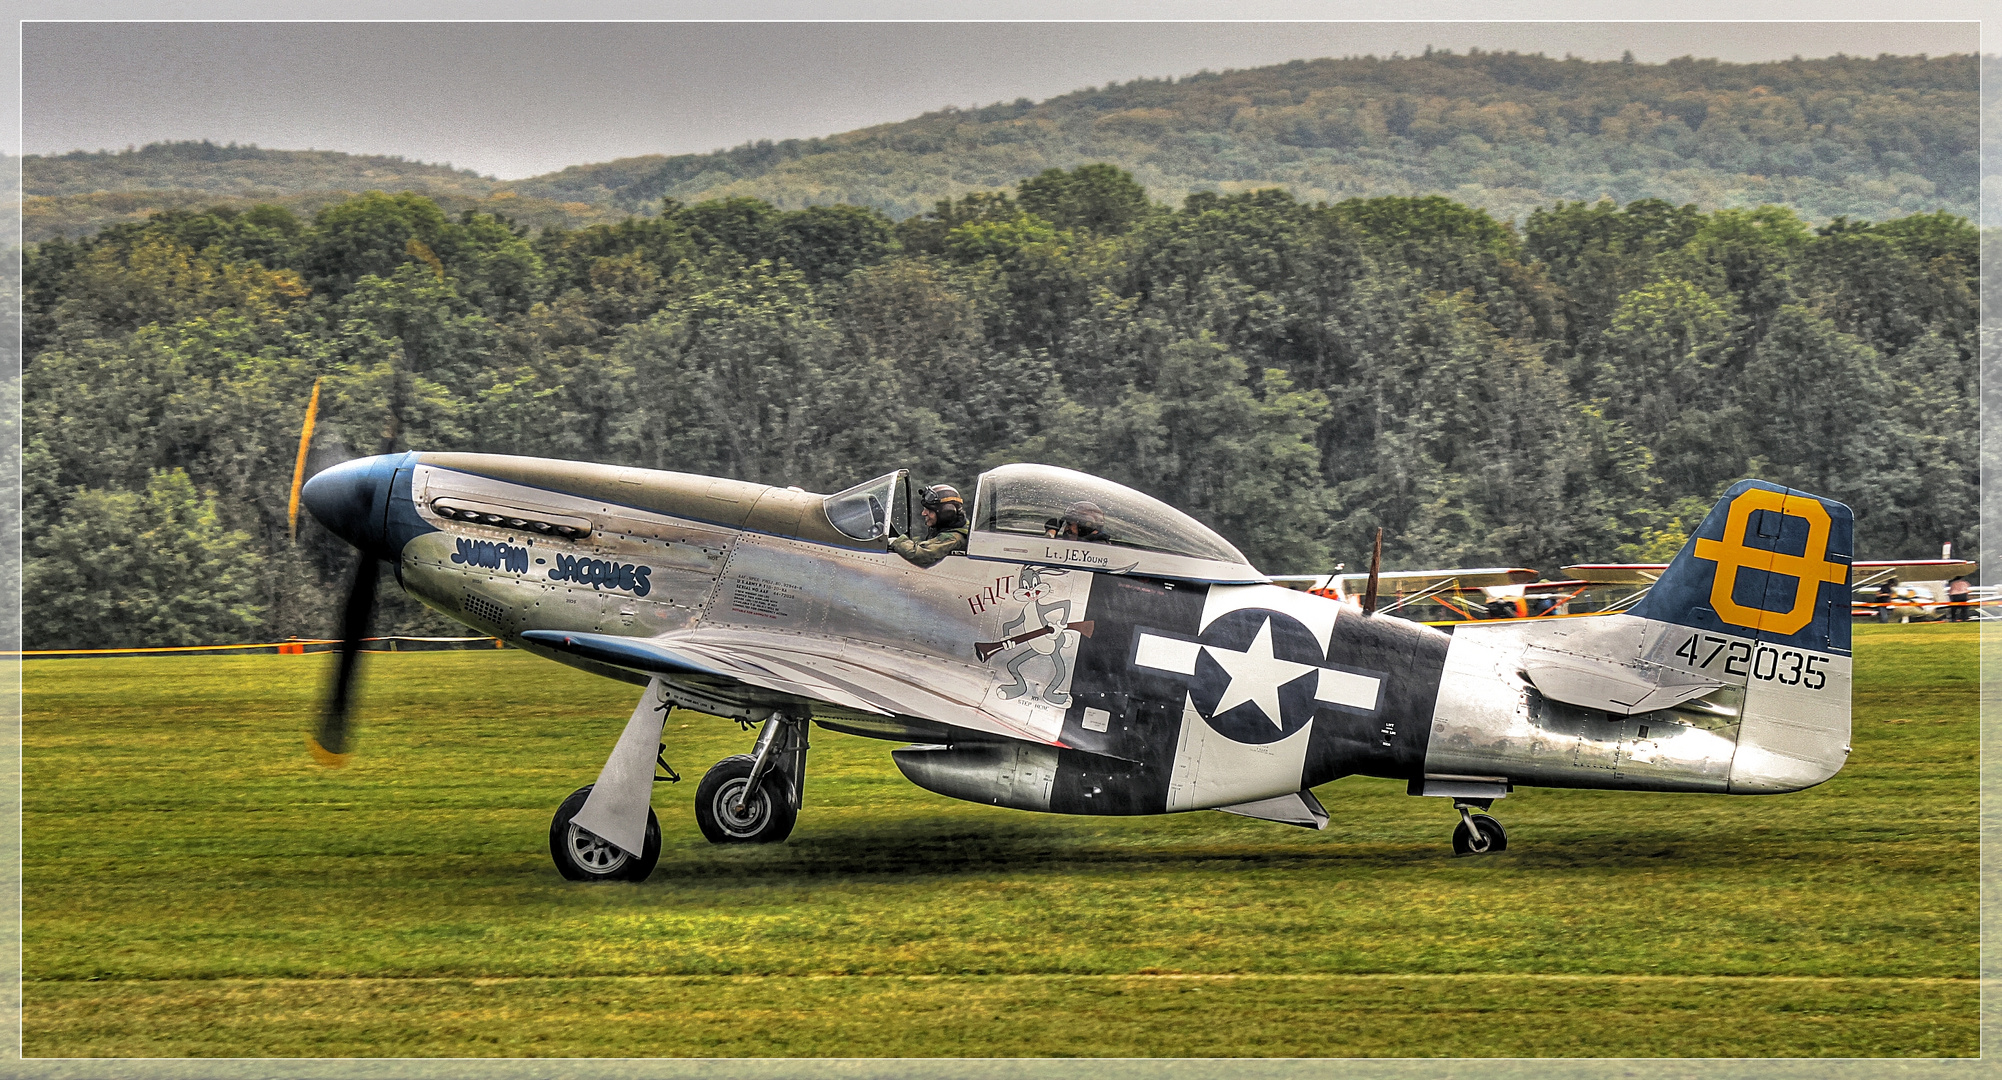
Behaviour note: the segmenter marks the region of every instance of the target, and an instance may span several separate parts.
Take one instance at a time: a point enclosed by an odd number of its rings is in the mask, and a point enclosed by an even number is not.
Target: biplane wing
[[[1979,566],[1975,562],[1953,559],[1932,559],[1928,560],[1873,560],[1852,562],[1851,588],[1859,588],[1875,585],[1894,578],[1900,582],[1928,582],[1949,581],[1957,577],[1970,576],[1977,572]]]
[[[1666,571],[1668,564],[1578,564],[1562,567],[1563,571],[1572,578],[1595,585],[1621,585],[1650,586]]]
[[[1541,575],[1538,571],[1522,568],[1487,567],[1483,568],[1451,568],[1409,571],[1386,571],[1379,574],[1379,595],[1391,596],[1428,591],[1441,586],[1468,590],[1535,583]],[[1368,573],[1344,573],[1333,575],[1308,575],[1272,576],[1272,583],[1299,590],[1329,594],[1345,600],[1362,594],[1369,577]]]
[[[1851,588],[1860,588],[1893,578],[1903,582],[1946,581],[1956,577],[1973,575],[1979,568],[1971,561],[1953,559],[1922,559],[1918,560],[1859,560],[1852,563]],[[1596,584],[1645,586],[1653,584],[1667,568],[1667,564],[1580,564],[1563,567],[1567,574]]]

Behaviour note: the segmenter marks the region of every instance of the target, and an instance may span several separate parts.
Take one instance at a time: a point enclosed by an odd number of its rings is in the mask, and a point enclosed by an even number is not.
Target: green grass
[[[881,743],[814,731],[806,808],[788,845],[726,850],[702,842],[688,806],[702,768],[750,743],[730,722],[676,713],[667,757],[690,781],[657,789],[665,841],[659,869],[644,885],[578,886],[559,880],[545,851],[549,813],[567,793],[593,778],[638,692],[514,652],[370,656],[358,759],[346,770],[318,770],[303,747],[326,656],[35,661],[25,673],[25,1052],[30,1056],[703,1055],[1256,1055],[1927,1056],[1977,1053],[1977,639],[1968,625],[1858,627],[1854,754],[1841,775],[1811,792],[1767,798],[1522,790],[1498,805],[1512,850],[1483,860],[1450,857],[1448,803],[1404,796],[1401,783],[1351,778],[1319,789],[1334,821],[1324,834],[1211,813],[1122,820],[1035,815],[944,800],[905,783]]]

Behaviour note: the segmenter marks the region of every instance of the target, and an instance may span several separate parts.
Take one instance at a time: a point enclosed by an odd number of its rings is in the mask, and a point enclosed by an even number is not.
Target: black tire
[[[1507,850],[1507,839],[1505,830],[1499,821],[1486,815],[1474,814],[1470,818],[1481,834],[1478,845],[1465,820],[1456,826],[1452,840],[1455,856],[1467,856],[1481,854],[1492,854]]]
[[[583,807],[594,785],[587,785],[572,793],[557,809],[550,828],[550,851],[557,868],[564,878],[574,881],[644,881],[656,867],[661,849],[661,833],[655,813],[649,807],[642,853],[635,857],[574,824],[572,820]]]
[[[696,820],[705,837],[714,844],[749,843],[777,843],[786,840],[796,823],[797,813],[790,800],[790,780],[779,767],[769,767],[759,783],[760,790],[747,800],[743,814],[735,811],[755,762],[751,755],[734,755],[720,761],[706,772],[696,790]]]

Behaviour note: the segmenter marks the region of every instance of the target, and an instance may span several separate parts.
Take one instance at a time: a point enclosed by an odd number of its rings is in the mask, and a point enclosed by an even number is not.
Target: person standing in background
[[[1947,595],[1950,605],[1947,610],[1947,621],[1954,622],[1966,621],[1969,617],[1970,608],[1965,605],[1970,601],[1971,587],[1965,577],[1956,577],[1947,585]]]

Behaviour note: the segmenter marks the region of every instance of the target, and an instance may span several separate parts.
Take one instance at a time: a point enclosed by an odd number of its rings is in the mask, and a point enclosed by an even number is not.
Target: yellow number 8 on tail
[[[1693,555],[1717,563],[1710,599],[1719,619],[1739,626],[1782,635],[1794,635],[1812,622],[1820,582],[1847,583],[1849,566],[1826,560],[1832,520],[1826,508],[1815,497],[1789,497],[1785,492],[1755,488],[1743,492],[1731,502],[1722,540],[1696,539]],[[1755,510],[1806,520],[1809,530],[1802,556],[1746,546],[1744,539]],[[1791,608],[1782,612],[1744,606],[1734,599],[1735,584],[1741,567],[1794,577],[1797,583]]]

